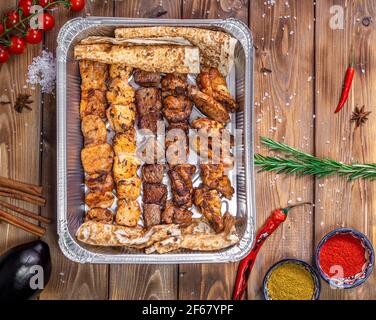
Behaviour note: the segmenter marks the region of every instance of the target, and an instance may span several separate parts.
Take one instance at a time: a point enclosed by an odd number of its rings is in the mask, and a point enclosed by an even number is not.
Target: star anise
[[[30,99],[31,95],[27,94],[19,94],[17,97],[14,107],[15,110],[20,113],[22,112],[24,108],[29,109],[27,110],[32,110],[32,109],[30,106],[33,102],[34,101]]]
[[[364,110],[365,106],[363,105],[360,109],[357,105],[355,108],[355,109],[352,114],[351,121],[353,121],[356,123],[356,127],[360,127],[361,125],[365,124],[368,119],[368,115],[372,112],[368,111],[366,111]]]

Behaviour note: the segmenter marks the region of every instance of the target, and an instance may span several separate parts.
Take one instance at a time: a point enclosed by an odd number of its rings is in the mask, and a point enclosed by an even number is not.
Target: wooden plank
[[[328,157],[345,162],[376,162],[376,147],[374,143],[376,136],[376,112],[371,113],[369,122],[363,127],[356,129],[354,123],[350,123],[351,114],[356,105],[363,106],[368,110],[374,111],[376,77],[372,69],[376,62],[375,50],[376,28],[374,22],[367,27],[362,24],[363,17],[371,17],[375,22],[376,12],[375,2],[371,0],[365,1],[334,1],[318,0],[316,4],[316,107],[316,151],[318,156]],[[376,187],[374,182],[357,181],[350,183],[343,178],[335,177],[326,179],[317,179],[316,190],[316,227],[315,240],[316,244],[326,233],[341,226],[354,228],[364,233],[375,243]],[[376,295],[376,276],[374,272],[368,281],[359,288],[351,290],[333,290],[323,283],[321,299],[374,299]],[[340,113],[334,114],[339,98],[345,73],[351,57],[351,46],[355,51],[356,73],[348,102]],[[332,29],[329,24],[332,16],[330,9],[334,4],[344,9],[344,29]]]
[[[47,206],[41,213],[47,216],[50,216],[53,221],[53,225],[51,225],[45,238],[51,248],[53,268],[52,275],[49,284],[40,296],[40,299],[108,299],[108,265],[83,265],[75,263],[67,259],[61,252],[57,242],[56,221],[56,101],[55,96],[48,95],[44,95],[43,114],[43,146],[42,169],[42,180],[48,202]],[[80,15],[112,16],[113,10],[112,1],[100,2],[86,1],[86,6],[83,12],[76,14],[70,12],[61,6],[58,10],[54,11],[54,15],[56,19],[56,25],[54,30],[46,33],[44,44],[47,49],[55,53],[57,34],[63,24],[70,19]]]
[[[256,48],[255,52],[254,79],[255,101],[256,151],[267,155],[267,149],[259,144],[259,136],[267,136],[279,141],[283,141],[308,152],[313,152],[314,148],[313,108],[314,94],[313,80],[314,70],[314,12],[313,1],[304,0],[302,1],[278,1],[273,5],[269,5],[264,1],[251,1],[250,12],[250,25],[253,35]],[[314,224],[312,209],[306,207],[296,209],[289,215],[288,219],[266,242],[260,252],[252,273],[248,288],[248,299],[262,299],[262,280],[268,268],[274,263],[283,258],[297,258],[311,262],[312,254],[312,241]],[[261,227],[274,209],[285,206],[290,202],[313,201],[313,178],[299,178],[271,173],[257,173],[256,182],[257,228]],[[262,68],[270,69],[273,73],[261,72]]]
[[[115,8],[114,15],[119,17],[148,18],[162,18],[171,19],[175,18],[179,19],[181,16],[181,0],[133,0],[131,1],[117,1],[115,4]]]
[[[200,19],[224,19],[232,17],[236,18],[248,23],[248,14],[249,0],[216,0],[212,1],[208,0],[185,0],[183,3],[183,18]]]
[[[5,64],[0,65],[0,101],[6,102],[10,101],[10,105],[0,105],[0,176],[7,177],[30,183],[39,184],[39,169],[40,149],[39,145],[40,137],[40,94],[38,89],[32,90],[32,88],[26,86],[27,68],[33,58],[40,50],[40,46],[28,46],[27,50],[22,55],[12,56],[9,61]],[[0,253],[13,246],[33,240],[35,237],[4,222],[0,224]],[[30,94],[33,101],[31,105],[32,111],[24,109],[22,113],[17,113],[13,107],[17,97],[20,94]],[[21,201],[13,201],[8,199],[2,198],[3,200],[31,211],[38,213],[38,207]],[[16,1],[2,1],[0,4],[0,13],[2,17],[8,11],[16,7]]]
[[[237,267],[237,263],[226,264],[191,264],[179,266],[179,299],[230,299],[234,285]],[[205,18],[217,18],[224,19],[230,17],[236,17],[246,22],[248,19],[248,1],[201,1],[197,0],[187,1],[183,1],[183,18],[187,19],[194,18],[200,19]]]
[[[178,269],[177,265],[114,265],[110,267],[110,282],[109,295],[110,299],[139,299],[143,300],[148,299],[177,299],[177,279]],[[143,1],[139,0],[120,2],[115,3],[115,16],[126,17],[149,18],[180,18],[181,9],[181,5],[180,1],[170,0],[166,1],[152,0]]]

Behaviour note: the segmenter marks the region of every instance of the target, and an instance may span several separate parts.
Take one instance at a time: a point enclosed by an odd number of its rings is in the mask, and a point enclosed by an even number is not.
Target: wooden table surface
[[[182,18],[218,18],[236,17],[249,24],[253,34],[255,47],[254,81],[254,107],[255,125],[256,152],[267,153],[266,149],[259,146],[259,135],[268,136],[322,157],[329,157],[346,162],[376,162],[376,112],[371,113],[369,122],[358,130],[349,120],[356,105],[364,106],[369,110],[375,110],[376,90],[375,53],[376,48],[375,27],[376,4],[374,0],[275,0],[152,0],[110,1],[88,0],[83,15],[100,16]],[[315,208],[297,209],[267,242],[261,250],[249,283],[247,299],[260,299],[262,278],[271,264],[283,258],[292,257],[312,262],[315,246],[324,234],[340,226],[353,227],[365,233],[375,244],[376,230],[376,182],[357,181],[350,183],[343,178],[335,177],[324,179],[290,177],[271,173],[256,174],[257,226],[261,226],[273,209],[300,200],[315,201]],[[57,243],[56,225],[51,225],[44,239],[50,245],[53,262],[53,275],[39,299],[230,299],[237,268],[237,263],[209,265],[81,265],[70,261],[62,255]],[[34,102],[32,111],[25,110],[22,114],[16,113],[10,105],[0,105],[0,175],[32,183],[43,183],[48,204],[39,212],[56,220],[56,105],[54,96],[41,94],[38,88],[26,87],[25,74],[32,58],[40,53],[42,46],[29,46],[26,54],[12,58],[10,62],[0,67],[0,100],[14,102],[18,93],[30,93]],[[323,283],[321,299],[376,299],[376,272],[357,290],[333,290]],[[351,54],[351,47],[355,48],[356,75],[348,103],[340,114],[332,114],[339,99],[343,79]],[[33,239],[33,237],[4,223],[0,223],[0,253],[13,246]],[[46,33],[43,46],[54,53],[58,30],[68,20],[77,16],[60,7],[54,13],[56,24],[55,30]],[[330,18],[344,8],[344,29],[330,28]],[[14,0],[0,2],[0,14],[17,5]],[[36,212],[38,208],[28,205],[18,204]],[[366,16],[371,18],[370,26],[363,22]],[[263,67],[270,69],[271,73],[260,72]]]

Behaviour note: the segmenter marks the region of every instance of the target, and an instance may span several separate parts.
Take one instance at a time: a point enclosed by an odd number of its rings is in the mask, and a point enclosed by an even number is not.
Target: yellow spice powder
[[[272,300],[311,300],[313,296],[314,292],[314,282],[312,277],[310,273],[303,267],[295,263],[286,263],[279,266],[273,270],[267,282],[267,287],[269,295]]]

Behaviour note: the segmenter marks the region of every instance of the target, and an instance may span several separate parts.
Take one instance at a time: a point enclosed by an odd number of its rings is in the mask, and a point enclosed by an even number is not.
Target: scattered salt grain
[[[56,64],[55,59],[52,53],[48,51],[43,50],[40,56],[33,58],[32,63],[28,67],[28,75],[27,73],[28,78],[26,82],[32,85],[40,84],[41,89],[41,93],[52,94],[55,88],[56,74]]]
[[[297,199],[298,202],[301,202],[302,200],[301,196],[300,198],[299,196]]]

